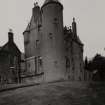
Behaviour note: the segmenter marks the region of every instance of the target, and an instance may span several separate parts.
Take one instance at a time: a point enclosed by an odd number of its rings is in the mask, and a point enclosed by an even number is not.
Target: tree
[[[90,71],[92,72],[96,71],[99,76],[99,80],[103,81],[104,79],[105,81],[105,57],[100,55],[101,54],[96,54],[93,58],[92,60],[88,61],[85,59],[85,68]]]

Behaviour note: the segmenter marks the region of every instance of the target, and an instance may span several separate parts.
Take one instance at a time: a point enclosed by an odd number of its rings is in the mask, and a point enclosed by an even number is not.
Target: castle
[[[27,27],[25,31],[23,32],[24,40],[25,53],[26,71],[27,75],[31,76],[36,80],[40,81],[41,82],[48,82],[60,80],[76,80],[76,81],[85,79],[84,78],[84,73],[83,54],[83,45],[79,38],[77,34],[77,29],[76,25],[75,18],[73,18],[72,27],[68,28],[63,26],[63,5],[57,0],[45,0],[45,1],[41,8],[36,2],[34,5],[34,7],[32,11],[32,16],[30,22]]]

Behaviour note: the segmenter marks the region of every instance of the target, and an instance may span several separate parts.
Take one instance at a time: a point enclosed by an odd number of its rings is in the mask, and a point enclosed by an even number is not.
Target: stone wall
[[[64,80],[65,76],[66,69],[65,64],[65,59],[64,52],[65,54],[64,47],[64,43],[63,26],[63,11],[62,6],[57,3],[49,3],[49,4],[42,7],[42,41],[41,54],[43,62],[43,69],[45,74],[44,77],[45,75],[45,80],[47,81],[51,81],[58,80],[63,78]]]

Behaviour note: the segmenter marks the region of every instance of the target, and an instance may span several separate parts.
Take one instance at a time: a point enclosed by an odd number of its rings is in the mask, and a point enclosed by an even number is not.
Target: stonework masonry
[[[44,82],[48,82],[60,80],[68,80],[66,79],[75,80],[83,80],[84,75],[83,55],[83,45],[79,38],[77,34],[77,30],[76,25],[75,18],[73,18],[72,27],[73,28],[64,27],[63,24],[63,5],[57,0],[46,0],[42,7],[39,7],[37,3],[34,4],[34,7],[32,11],[32,15],[31,20],[26,29],[23,33],[24,37],[25,57],[26,68],[26,72],[28,72],[28,74],[35,76],[38,74],[38,79],[41,79],[39,78],[40,76],[42,81],[42,77],[43,75],[43,80]]]

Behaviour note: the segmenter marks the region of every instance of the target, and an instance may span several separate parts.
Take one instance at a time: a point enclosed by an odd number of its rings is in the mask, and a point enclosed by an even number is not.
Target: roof
[[[77,42],[82,45],[83,45],[82,41],[80,39],[78,35],[77,38]]]
[[[60,2],[57,0],[45,0],[44,4],[46,4],[50,2]]]
[[[83,46],[84,45],[80,39],[79,36],[75,35],[73,35],[71,28],[65,26],[64,29],[65,40],[66,39],[71,39],[78,43],[79,44]]]
[[[0,49],[0,53],[8,53],[18,56],[20,56],[21,52],[17,46],[14,42],[12,43],[8,42]]]
[[[79,36],[75,35],[72,34],[72,39],[80,45],[84,46],[82,45],[84,45],[80,39]]]
[[[50,3],[57,3],[61,5],[62,5],[63,8],[63,5],[58,1],[60,0],[45,0],[44,5],[43,3],[42,8],[46,5]]]

